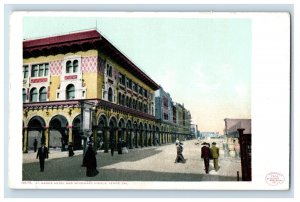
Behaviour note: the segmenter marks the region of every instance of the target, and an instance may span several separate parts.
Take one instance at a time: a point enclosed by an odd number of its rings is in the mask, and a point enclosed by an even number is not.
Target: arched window
[[[111,88],[109,88],[108,93],[108,101],[112,102],[113,101],[112,96],[113,98],[113,93]]]
[[[73,84],[69,84],[66,89],[66,98],[67,100],[72,99],[76,98],[75,97],[75,88]]]
[[[73,63],[73,71],[75,74],[78,70],[78,60],[74,60]]]
[[[30,102],[37,102],[37,95],[38,93],[36,88],[32,88],[30,92]]]
[[[67,61],[66,66],[66,73],[71,73],[72,71],[72,66],[71,61]]]
[[[26,102],[26,89],[23,88],[22,90],[23,96],[23,102]]]
[[[43,88],[40,88],[39,93],[39,101],[46,101],[47,96],[47,92],[45,87],[41,87]]]

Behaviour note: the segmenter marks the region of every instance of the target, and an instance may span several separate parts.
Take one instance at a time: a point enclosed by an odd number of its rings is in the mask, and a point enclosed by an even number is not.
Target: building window
[[[73,63],[73,71],[75,74],[78,70],[78,60],[74,60]]]
[[[119,91],[118,98],[118,104],[121,105],[121,93]]]
[[[67,100],[72,99],[76,98],[75,97],[75,86],[73,84],[69,84],[66,89],[66,98]]]
[[[107,66],[107,75],[110,77],[112,77],[112,65],[111,67],[108,63]]]
[[[43,88],[40,88],[39,93],[39,101],[46,101],[47,96],[47,92],[45,87],[41,87]]]
[[[37,93],[38,95],[37,90],[36,88],[32,88],[30,92],[30,102],[37,102]]]
[[[72,69],[72,66],[71,61],[67,61],[66,66],[66,73],[71,73]]]
[[[28,78],[29,68],[29,67],[30,66],[26,65],[24,66],[23,67],[23,78],[25,78],[23,79]]]
[[[31,77],[38,77],[38,65],[32,65],[31,73]]]
[[[22,90],[23,96],[23,102],[26,102],[26,89],[23,88]]]
[[[48,76],[49,70],[49,64],[47,63],[42,63],[44,64],[40,64],[32,65],[31,73],[31,77],[43,77]],[[24,77],[25,79],[25,74]]]
[[[112,102],[113,100],[112,101],[113,97],[113,93],[111,88],[109,88],[108,91],[108,101]]]

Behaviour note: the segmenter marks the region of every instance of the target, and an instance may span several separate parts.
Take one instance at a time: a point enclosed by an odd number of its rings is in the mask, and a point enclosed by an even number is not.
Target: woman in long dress
[[[100,172],[96,169],[97,167],[97,163],[94,150],[93,151],[92,145],[89,145],[84,158],[84,162],[86,167],[86,176],[91,177],[97,176],[96,175]]]

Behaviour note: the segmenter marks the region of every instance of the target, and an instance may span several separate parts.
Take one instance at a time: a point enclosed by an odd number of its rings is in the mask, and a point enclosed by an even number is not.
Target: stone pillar
[[[148,147],[148,130],[145,130],[144,133],[145,138],[144,142],[146,147]]]
[[[141,147],[144,147],[144,131],[142,130],[140,130],[140,134],[141,138],[140,143],[141,141]]]
[[[44,130],[45,140],[45,144],[48,149],[49,149],[49,132],[50,134],[49,128],[47,125],[44,129],[46,130]]]
[[[23,131],[24,129],[24,136],[23,149],[23,153],[28,153],[28,146],[27,148],[28,140],[28,128],[26,127],[24,127]]]
[[[72,129],[73,131],[73,126],[68,126],[68,144],[72,143],[73,145],[73,136]]]
[[[94,151],[97,151],[98,140],[97,133],[97,125],[93,125],[92,128],[93,142],[93,147]]]
[[[108,141],[109,137],[109,128],[108,127],[104,127],[104,141],[103,139],[104,143],[104,153],[108,153],[108,149],[109,143]]]

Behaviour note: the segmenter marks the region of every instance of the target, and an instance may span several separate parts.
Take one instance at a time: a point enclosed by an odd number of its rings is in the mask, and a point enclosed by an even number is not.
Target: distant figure
[[[100,172],[96,169],[97,167],[97,163],[94,150],[93,149],[92,144],[88,144],[88,148],[84,157],[84,160],[82,160],[86,163],[84,164],[86,167],[86,176],[91,177],[97,176],[96,175]]]
[[[69,143],[68,148],[69,153],[69,157],[74,156],[73,146],[72,143]]]
[[[179,140],[177,137],[175,144],[178,145],[180,141]]]
[[[182,154],[183,149],[182,144],[183,143],[178,142],[180,143],[176,144],[177,155],[175,161],[175,163],[185,163],[185,160]]]
[[[212,160],[213,158],[214,164],[215,171],[218,171],[220,167],[219,167],[218,163],[219,153],[219,149],[220,148],[216,147],[216,143],[214,142],[213,141],[212,146],[210,149],[211,156]]]
[[[36,138],[35,137],[33,144],[34,148],[34,152],[36,152],[37,151],[37,147],[38,143]]]
[[[209,167],[210,155],[210,149],[208,145],[209,144],[205,142],[201,144],[204,146],[201,149],[201,159],[202,157],[204,161],[205,171],[208,175],[209,171]]]
[[[44,170],[44,165],[45,159],[48,159],[48,148],[44,146],[46,145],[43,143],[42,143],[40,148],[38,150],[37,154],[36,159],[39,158],[40,167],[40,171],[43,172]]]
[[[234,149],[235,149],[236,154],[237,158],[240,158],[240,144],[239,143],[235,143]]]
[[[115,141],[116,140],[112,140],[111,145],[111,156],[115,155],[114,154],[115,142]]]
[[[118,154],[122,154],[122,142],[121,138],[120,138],[117,144]]]

